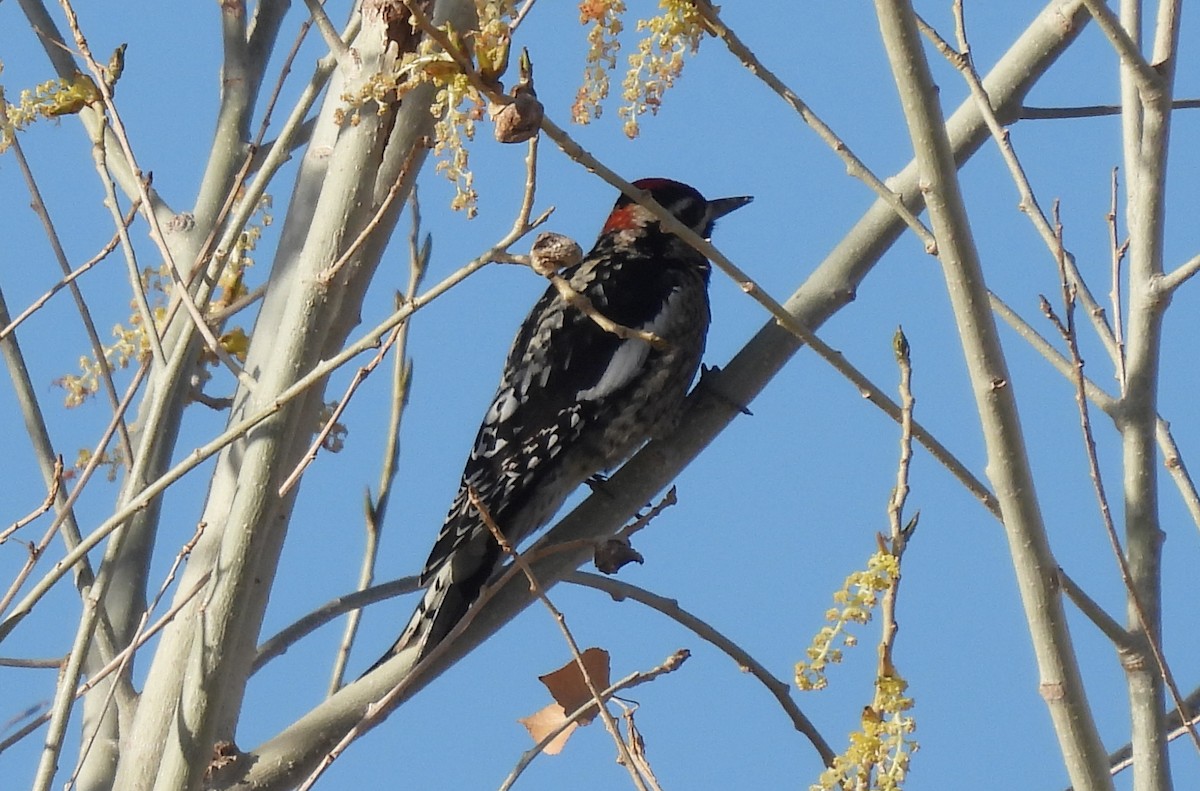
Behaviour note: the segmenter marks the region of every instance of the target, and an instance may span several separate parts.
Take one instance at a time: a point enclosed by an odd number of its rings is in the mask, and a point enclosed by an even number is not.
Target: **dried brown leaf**
[[[541,742],[546,736],[560,728],[566,720],[567,713],[563,707],[556,703],[552,703],[528,717],[522,718],[518,721],[527,729],[535,743]],[[579,723],[571,722],[555,737],[544,747],[544,752],[551,755],[556,755],[561,751],[570,737],[579,727]]]
[[[560,668],[539,678],[562,708],[568,712],[575,711],[592,700],[592,695],[577,662],[573,659]],[[581,656],[583,664],[595,687],[600,690],[606,689],[610,684],[610,657],[608,652],[598,647],[591,647],[582,652]],[[594,705],[576,720],[582,725],[588,723],[598,714]]]

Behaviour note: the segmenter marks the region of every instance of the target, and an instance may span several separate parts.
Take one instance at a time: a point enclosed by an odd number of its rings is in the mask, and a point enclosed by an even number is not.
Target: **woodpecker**
[[[420,577],[427,590],[402,635],[371,670],[402,651],[415,650],[419,661],[461,620],[504,560],[500,547],[470,499],[470,489],[513,547],[545,524],[582,482],[623,462],[649,440],[672,429],[702,358],[710,316],[708,293],[711,265],[703,255],[662,227],[652,213],[622,193],[608,217],[592,250],[577,263],[563,270],[560,276],[601,314],[619,326],[653,333],[661,342],[622,336],[604,328],[551,284],[524,320],[510,349],[497,392],[486,413],[465,466],[459,488]],[[709,238],[717,219],[751,202],[750,196],[707,200],[695,188],[669,179],[653,178],[633,182],[702,238]]]

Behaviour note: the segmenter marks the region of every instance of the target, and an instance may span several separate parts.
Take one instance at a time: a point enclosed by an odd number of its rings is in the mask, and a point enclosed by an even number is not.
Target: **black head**
[[[708,200],[698,191],[689,185],[663,178],[646,178],[633,182],[633,186],[646,191],[660,204],[691,229],[705,239],[710,237],[716,220],[752,201],[752,197],[746,196]],[[642,228],[656,221],[651,213],[623,193],[616,203],[603,229],[603,233]]]

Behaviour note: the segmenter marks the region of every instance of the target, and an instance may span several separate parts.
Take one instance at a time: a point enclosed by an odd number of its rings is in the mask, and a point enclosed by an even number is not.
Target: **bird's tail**
[[[414,664],[423,658],[438,645],[463,618],[480,595],[485,584],[494,570],[494,563],[483,563],[476,573],[460,581],[453,581],[453,562],[446,562],[434,575],[403,632],[390,649],[365,672],[370,673],[401,652],[415,651]]]

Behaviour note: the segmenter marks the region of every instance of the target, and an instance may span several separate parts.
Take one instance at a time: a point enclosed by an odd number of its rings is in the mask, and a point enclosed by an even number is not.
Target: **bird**
[[[578,486],[623,462],[648,441],[673,429],[704,352],[710,317],[708,288],[712,266],[705,256],[662,226],[652,212],[623,193],[615,204],[590,252],[558,274],[571,290],[550,284],[520,326],[509,352],[498,387],[475,438],[456,494],[419,578],[425,592],[401,636],[368,673],[401,652],[416,651],[414,662],[429,654],[462,619],[506,558],[484,519],[490,518],[513,547],[544,525]],[[707,240],[717,220],[752,201],[748,196],[709,200],[691,186],[662,177],[633,181],[678,220]],[[567,297],[572,291],[584,298],[594,311]],[[594,312],[619,326],[602,328]],[[472,503],[472,493],[486,514]]]

